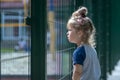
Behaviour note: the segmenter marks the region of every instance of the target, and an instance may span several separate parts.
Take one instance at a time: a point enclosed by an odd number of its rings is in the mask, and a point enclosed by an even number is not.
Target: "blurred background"
[[[96,48],[100,62],[102,72],[101,79],[102,80],[120,80],[120,46],[119,48],[120,42],[120,36],[119,38],[120,32],[120,21],[119,23],[120,13],[119,5],[120,1],[118,0],[84,0],[46,0],[42,2],[35,0],[31,2],[31,0],[0,0],[0,53],[1,57],[0,64],[1,62],[0,72],[1,78],[0,80],[32,80],[31,77],[35,73],[33,72],[32,74],[31,70],[39,70],[38,66],[36,68],[31,65],[32,64],[38,63],[34,61],[35,60],[32,61],[35,57],[37,62],[38,61],[44,58],[46,62],[40,64],[41,68],[45,68],[46,72],[46,80],[71,80],[72,68],[72,54],[73,50],[77,47],[75,45],[68,42],[66,35],[67,30],[66,29],[66,24],[72,13],[74,11],[80,7],[81,6],[86,6],[88,9],[88,16],[92,19],[94,24],[96,28],[96,44],[97,42]],[[46,42],[39,44],[35,43],[35,40],[41,38]],[[46,49],[42,53],[41,50],[38,54],[44,55],[42,56],[38,56],[39,58],[38,59],[36,55],[40,48]],[[44,23],[40,22],[36,23],[39,18],[43,19],[46,18],[46,22]],[[45,38],[39,36],[42,30],[45,30],[44,34]],[[42,15],[36,13],[46,13],[46,16],[40,16]],[[39,3],[45,5],[40,9],[39,4]],[[44,9],[47,11],[43,12],[40,10]],[[35,21],[34,17],[37,17]],[[39,25],[39,24],[44,24],[40,26]],[[33,35],[35,36],[33,38],[32,35]],[[46,65],[41,65],[41,64],[45,64]],[[34,35],[34,33],[38,34]],[[41,45],[45,45],[45,47],[43,46]],[[41,77],[45,77],[43,76],[41,75]],[[39,31],[34,31],[37,30]]]

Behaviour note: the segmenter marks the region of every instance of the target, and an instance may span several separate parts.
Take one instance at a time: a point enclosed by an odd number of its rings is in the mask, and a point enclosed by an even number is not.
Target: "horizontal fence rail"
[[[27,57],[31,57],[31,55],[29,54],[27,55],[19,56],[10,58],[2,59],[0,61],[1,63],[7,61],[18,59],[26,58]]]

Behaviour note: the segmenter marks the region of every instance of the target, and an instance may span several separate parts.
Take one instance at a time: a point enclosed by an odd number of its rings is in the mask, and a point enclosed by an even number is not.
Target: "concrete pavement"
[[[112,74],[110,75],[108,75],[108,79],[106,80],[120,80],[120,59],[112,72]]]

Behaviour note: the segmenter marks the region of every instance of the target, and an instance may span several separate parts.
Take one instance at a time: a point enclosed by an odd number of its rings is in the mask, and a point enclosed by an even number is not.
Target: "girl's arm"
[[[81,75],[82,71],[82,65],[78,64],[75,64],[73,67],[73,71],[72,80],[80,80]]]

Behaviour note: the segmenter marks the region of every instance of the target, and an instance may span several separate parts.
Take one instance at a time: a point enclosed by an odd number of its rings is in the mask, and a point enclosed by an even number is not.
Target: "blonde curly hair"
[[[74,12],[73,13],[70,19],[68,20],[67,27],[67,28],[71,27],[68,25],[70,25],[77,31],[81,30],[82,31],[84,35],[82,35],[81,40],[82,43],[90,44],[91,46],[95,47],[95,43],[96,45],[95,40],[95,28],[91,19],[88,17],[87,16],[88,11],[86,7],[80,7],[79,9]]]

